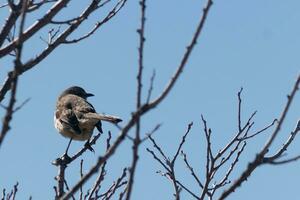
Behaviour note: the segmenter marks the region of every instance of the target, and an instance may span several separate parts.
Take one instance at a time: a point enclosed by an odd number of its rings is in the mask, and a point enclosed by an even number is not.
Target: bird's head
[[[78,86],[73,86],[69,88],[64,91],[63,92],[60,96],[61,97],[69,94],[76,95],[85,99],[87,99],[89,97],[94,96],[94,94],[88,93],[82,88]]]

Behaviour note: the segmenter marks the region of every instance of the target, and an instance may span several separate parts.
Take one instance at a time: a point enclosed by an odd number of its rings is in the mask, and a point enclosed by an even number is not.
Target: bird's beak
[[[88,93],[87,92],[86,97],[91,97],[95,95],[91,93],[90,93]]]

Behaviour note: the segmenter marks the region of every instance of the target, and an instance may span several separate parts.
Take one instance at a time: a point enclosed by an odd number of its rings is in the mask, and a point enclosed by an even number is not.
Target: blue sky
[[[200,176],[204,172],[205,152],[205,141],[200,116],[204,115],[213,131],[213,148],[216,153],[237,130],[237,100],[236,93],[243,86],[243,121],[255,110],[258,110],[254,129],[258,130],[279,116],[287,99],[286,95],[290,92],[295,79],[300,71],[300,53],[299,1],[260,0],[244,1],[231,0],[225,1],[215,0],[202,33],[185,70],[172,91],[159,107],[144,116],[142,120],[142,132],[146,133],[159,123],[164,124],[154,136],[169,156],[173,156],[189,122],[193,121],[194,125],[183,148],[188,154],[192,164]],[[139,25],[140,8],[138,2],[129,0],[127,4],[118,15],[90,38],[78,44],[60,47],[35,68],[21,76],[17,95],[18,105],[29,97],[31,101],[13,116],[12,127],[0,150],[1,165],[0,176],[0,188],[11,188],[18,180],[20,184],[18,199],[25,199],[32,195],[34,199],[52,199],[54,195],[53,187],[57,169],[50,162],[63,153],[68,141],[57,133],[53,125],[53,115],[56,99],[62,90],[72,85],[78,85],[95,94],[90,100],[98,111],[120,116],[126,123],[135,107],[138,37],[136,30]],[[205,1],[186,0],[180,1],[147,1],[147,9],[144,82],[143,92],[145,101],[152,70],[156,69],[153,98],[160,93],[176,68],[193,34]],[[246,183],[227,199],[294,199],[299,196],[298,187],[299,161],[283,166],[263,166],[256,170]],[[161,168],[144,149],[153,146],[147,141],[140,147],[140,157],[132,199],[172,199],[173,189],[170,183],[155,172]],[[122,168],[131,164],[131,141],[125,141],[108,164],[107,185],[122,173]],[[271,130],[250,141],[237,169],[229,179],[234,180],[254,157],[261,148],[271,132]],[[270,150],[273,151],[280,147],[296,124],[300,111],[300,96],[298,93],[279,136]],[[84,155],[86,171],[104,151],[105,141],[104,137],[95,145],[96,154],[88,152]],[[25,44],[25,60],[46,46],[37,36]],[[195,191],[199,190],[195,185],[189,173],[180,160],[177,167],[178,177]],[[69,185],[73,185],[79,178],[79,161],[68,168]],[[2,81],[12,64],[9,59],[2,59],[0,63],[0,75]],[[300,155],[298,138],[288,151],[288,155]],[[96,14],[74,36],[84,33],[96,21]],[[72,14],[84,6],[74,2],[67,10],[67,14]],[[104,132],[111,130],[115,139],[119,131],[109,124],[104,124]],[[82,142],[73,142],[70,151],[74,152],[82,146]],[[38,15],[29,16],[29,21],[37,19]],[[1,11],[0,15],[2,23],[5,14]],[[183,199],[190,199],[189,195],[183,194]],[[2,117],[5,110],[0,110]]]

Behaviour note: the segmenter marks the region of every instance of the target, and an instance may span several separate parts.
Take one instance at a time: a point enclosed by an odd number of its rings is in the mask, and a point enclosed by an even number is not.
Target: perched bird
[[[65,155],[67,155],[68,150],[72,140],[78,140],[82,141],[87,140],[86,146],[87,146],[89,150],[93,151],[92,147],[89,144],[89,140],[93,133],[95,126],[102,134],[102,127],[101,120],[110,122],[115,124],[122,121],[119,117],[109,115],[105,115],[97,113],[94,108],[87,100],[88,97],[95,96],[92,94],[87,92],[82,88],[77,86],[73,86],[62,92],[62,93],[58,98],[56,106],[56,110],[54,116],[54,121],[55,127],[61,135],[70,138],[70,140],[66,150]]]

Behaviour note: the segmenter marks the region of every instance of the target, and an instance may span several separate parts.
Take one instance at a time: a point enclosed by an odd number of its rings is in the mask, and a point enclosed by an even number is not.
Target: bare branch
[[[30,101],[30,98],[28,98],[23,102],[19,105],[19,106],[15,108],[13,112],[17,112],[19,110]]]
[[[183,159],[187,167],[191,173],[191,174],[196,181],[199,186],[199,187],[203,189],[204,187],[200,180],[197,176],[196,173],[195,173],[193,168],[189,163],[187,159],[187,156],[182,150],[181,153],[183,155]]]
[[[295,157],[290,159],[287,159],[283,161],[276,161],[276,159],[279,159],[287,149],[294,139],[299,132],[300,130],[300,119],[297,123],[296,127],[295,127],[294,131],[292,131],[289,137],[285,143],[275,154],[271,156],[265,157],[263,161],[264,163],[277,164],[283,164],[294,161],[298,160],[298,156]]]
[[[191,128],[193,124],[193,122],[192,122],[188,124],[188,127],[186,132],[182,138],[182,140],[178,148],[176,153],[173,158],[171,162],[172,164],[173,166],[179,154],[179,151],[180,153],[182,147],[185,142],[187,136],[190,131]]]
[[[148,104],[149,109],[151,109],[157,106],[168,94],[171,90],[182,72],[185,67],[188,60],[191,54],[193,49],[195,46],[197,42],[197,40],[203,28],[208,14],[213,2],[212,0],[207,0],[207,2],[203,10],[203,14],[200,18],[200,21],[193,36],[192,40],[188,46],[187,45],[186,51],[177,69],[164,90],[163,91],[159,96]]]
[[[111,19],[122,9],[125,4],[127,0],[119,0],[119,1],[114,7],[107,15],[104,19],[96,23],[94,27],[86,34],[79,38],[71,40],[66,40],[63,42],[67,44],[76,43],[89,37],[94,34],[96,30],[100,28],[100,27]],[[75,21],[77,20],[73,19],[70,21],[63,22],[66,23],[70,23],[75,20]],[[79,18],[76,19],[79,20]],[[97,8],[99,8],[98,6]]]
[[[246,170],[240,176],[229,188],[224,191],[219,199],[219,200],[223,200],[236,190],[251,174],[256,168],[262,164],[263,164],[264,157],[266,153],[267,153],[269,148],[278,134],[288,112],[295,95],[298,90],[300,82],[300,75],[299,75],[293,87],[292,92],[288,96],[288,100],[284,108],[280,117],[277,125],[274,131],[262,149],[257,155],[253,161],[249,163],[249,164]]]
[[[108,200],[115,194],[116,190],[127,183],[127,181],[122,182],[122,181],[126,176],[127,169],[125,168],[124,167],[122,175],[117,180],[115,184],[114,182],[114,186],[107,196],[106,199],[107,200]]]
[[[298,161],[300,159],[300,155],[287,159],[278,161],[276,160],[272,161],[268,161],[268,164],[277,165],[287,164],[288,163]]]
[[[201,199],[195,194],[195,193],[190,190],[180,182],[181,181],[176,180],[176,183],[182,188],[186,191],[192,196],[196,199],[199,200]]]
[[[64,184],[65,186],[67,191],[69,191],[69,187],[66,179],[64,180]],[[72,199],[75,200],[74,194],[73,196],[72,194]]]
[[[241,132],[242,131],[241,124],[241,102],[242,104],[241,94],[243,90],[242,86],[240,90],[238,93],[238,131]]]
[[[240,157],[242,153],[243,152],[246,145],[246,142],[244,142],[241,148],[237,153],[236,157],[233,162],[232,162],[230,167],[223,178],[219,183],[215,185],[214,190],[214,191],[220,187],[224,186],[224,185],[228,179],[234,168],[236,164],[237,164]]]
[[[64,189],[65,181],[66,183],[65,176],[65,171],[67,167],[67,165],[74,161],[76,159],[84,153],[88,148],[88,146],[87,145],[83,145],[85,146],[74,155],[68,159],[65,159],[64,156],[61,158],[59,158],[52,162],[52,164],[58,166],[58,175],[54,178],[57,180],[56,195],[56,199],[58,199],[63,196],[65,192]],[[101,135],[101,133],[100,133],[96,135],[95,135],[91,141],[89,143],[90,146],[95,144],[98,139]],[[74,195],[73,194],[69,196],[71,197],[70,198]]]
[[[148,148],[145,149],[148,151],[151,155],[152,153],[153,158],[156,160],[169,172],[169,167],[168,169],[167,165],[165,165],[163,161],[159,158],[158,157],[154,152],[155,151],[153,151]],[[166,163],[166,160],[165,161]]]
[[[85,152],[89,149],[88,145],[84,145],[80,150],[67,160],[60,159],[56,160],[53,161],[52,164],[57,166],[65,164],[66,165],[72,162],[82,155]],[[101,133],[96,134],[93,138],[89,143],[90,146],[95,145],[97,140],[98,140],[101,135]]]
[[[140,18],[141,23],[140,27],[137,31],[139,35],[139,49],[138,47],[139,56],[137,82],[136,110],[139,110],[141,106],[142,90],[142,78],[144,65],[143,60],[145,37],[144,38],[145,25],[146,17],[145,19],[146,4],[146,0],[142,0],[140,1],[141,13],[141,20]],[[129,179],[127,187],[128,187],[125,200],[130,200],[133,185],[135,172],[137,164],[139,157],[138,153],[139,147],[141,143],[140,134],[140,116],[138,116],[136,122],[136,132],[135,137],[133,143],[133,149],[132,153],[133,155],[132,162],[131,166],[129,170],[130,176],[129,174]]]
[[[80,178],[84,177],[83,176],[83,159],[81,159],[80,164]],[[82,200],[83,196],[83,189],[84,188],[80,187],[80,197],[79,195],[80,200]]]
[[[107,162],[104,162],[101,168],[99,175],[96,180],[93,187],[92,188],[90,193],[88,197],[88,199],[91,199],[93,195],[97,189],[98,187],[99,189],[102,182],[103,181],[106,174],[106,170],[105,169]],[[106,151],[110,148],[111,134],[110,130],[108,133],[108,137],[106,141]]]
[[[155,140],[150,136],[149,137],[150,141],[153,143],[154,149],[155,147],[164,159],[165,162],[169,162],[169,160],[166,156],[162,150],[157,144]]]
[[[122,142],[125,139],[128,132],[136,123],[137,119],[144,114],[149,111],[156,107],[169,93],[178,79],[187,62],[192,51],[200,34],[200,33],[203,28],[209,11],[212,4],[212,0],[208,0],[206,5],[203,10],[203,14],[200,18],[200,20],[195,33],[190,44],[187,49],[174,75],[162,93],[154,100],[147,104],[142,105],[140,109],[133,113],[131,118],[128,123],[124,126],[115,142],[112,144],[110,148],[103,156],[99,157],[97,162],[83,178],[61,199],[66,200],[74,193],[78,190],[80,186],[86,182],[90,177],[98,171],[100,166],[108,159],[111,157]]]
[[[47,25],[56,14],[68,4],[70,0],[59,0],[43,17],[36,22],[24,32],[23,36],[16,39],[12,42],[6,46],[0,49],[0,58],[6,55],[14,49],[16,48],[17,44],[20,44],[24,42],[46,25]]]
[[[21,2],[20,5],[19,3],[20,7],[17,8],[19,9],[12,9],[8,18],[7,18],[5,23],[2,29],[1,28],[0,37],[0,47],[2,46],[4,42],[7,37],[6,36],[8,35],[12,28],[15,24],[17,20],[21,13]]]
[[[14,186],[12,192],[12,200],[16,200],[15,199],[18,189],[18,187],[19,183],[17,182]]]
[[[154,69],[150,80],[150,86],[148,90],[148,93],[146,103],[149,103],[150,102],[151,94],[152,94],[154,81],[156,74],[155,70]]]
[[[181,149],[186,140],[186,138],[193,124],[192,121],[188,126],[187,130],[182,139],[180,143],[172,160],[173,161],[171,161],[164,156],[165,155],[162,150],[156,143],[155,141],[151,136],[149,137],[154,146],[160,153],[164,158],[164,162],[159,158],[157,157],[155,153],[147,148],[147,151],[152,154],[153,158],[156,160],[166,169],[167,173],[164,173],[166,174],[162,176],[168,177],[171,181],[172,182],[175,193],[174,195],[176,200],[178,200],[180,199],[180,195],[181,189],[178,185],[178,181],[180,183],[176,178],[175,167],[175,163]],[[187,190],[187,188],[184,189]]]
[[[23,44],[18,42],[17,45],[16,57],[14,61],[14,69],[12,73],[11,74],[12,80],[10,84],[11,91],[11,95],[10,99],[3,122],[2,131],[1,129],[0,138],[0,147],[6,135],[10,128],[10,126],[9,125],[13,115],[15,102],[16,102],[16,94],[18,81],[18,77],[19,71],[22,66],[21,60],[22,54]],[[21,20],[19,30],[19,38],[23,38],[23,32],[26,14],[27,4],[27,0],[23,0],[18,3],[22,6],[21,15]]]
[[[261,133],[264,132],[271,127],[277,122],[279,121],[276,119],[274,119],[272,123],[258,131],[248,136],[242,138],[242,140],[246,140],[252,138]]]
[[[148,138],[149,140],[149,137],[153,135],[161,126],[163,124],[158,124],[153,128],[152,132],[151,130],[148,134],[147,133],[145,137],[141,139],[141,143],[147,140]]]
[[[23,64],[23,67],[19,70],[18,75],[20,75],[34,67],[44,59],[55,49],[62,44],[66,42],[67,37],[77,29],[81,25],[83,21],[87,19],[89,15],[99,8],[99,4],[100,0],[94,0],[84,11],[79,17],[78,20],[76,20],[65,29],[61,34],[57,36],[56,40],[52,41],[52,43],[47,46],[47,48],[34,58],[29,60]],[[22,43],[25,41],[51,21],[54,16],[64,7],[65,7],[70,0],[60,0],[49,10],[45,16],[26,30],[23,35],[22,40],[18,38],[13,41],[5,47],[0,50],[0,58],[6,55],[15,49],[15,45],[18,41]],[[101,23],[97,29],[103,24],[104,24],[118,13],[121,8],[123,8],[127,0],[120,0],[117,5],[121,7],[116,6],[110,13]],[[12,75],[9,73],[3,85],[0,89],[0,102],[2,101],[5,95],[10,89],[10,85],[12,81]]]

